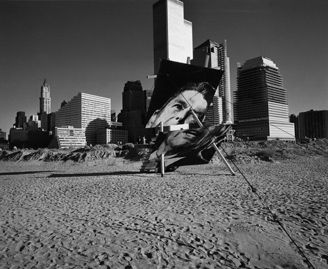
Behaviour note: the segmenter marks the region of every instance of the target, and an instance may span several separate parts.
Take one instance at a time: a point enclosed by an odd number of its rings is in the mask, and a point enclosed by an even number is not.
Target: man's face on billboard
[[[188,124],[196,121],[190,111],[192,106],[194,111],[198,117],[202,117],[206,113],[208,104],[203,95],[195,90],[187,90],[172,99],[159,111],[154,113],[149,122],[147,127],[154,127],[159,125],[163,120],[163,125],[165,126],[181,124]],[[148,126],[150,122],[151,126]]]
[[[173,150],[174,151],[184,148],[192,148],[194,145],[196,143],[201,139],[204,134],[204,128],[200,128],[196,129],[191,129],[176,131],[168,132],[167,137],[160,146],[157,151],[157,156],[164,153],[164,154]]]

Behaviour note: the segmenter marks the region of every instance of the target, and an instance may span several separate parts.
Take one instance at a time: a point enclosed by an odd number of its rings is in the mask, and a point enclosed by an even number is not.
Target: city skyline
[[[122,107],[122,93],[126,82],[140,80],[144,90],[153,88],[154,81],[145,77],[153,73],[153,42],[152,7],[156,0],[108,0],[106,1],[86,1],[80,2],[70,1],[58,2],[40,1],[34,2],[26,1],[22,2],[10,1],[0,2],[0,55],[1,59],[0,68],[0,128],[8,134],[18,111],[24,111],[27,117],[38,114],[40,90],[45,77],[51,88],[52,112],[58,111],[63,100],[69,101],[79,92],[111,98],[112,107],[118,115]],[[327,36],[328,20],[327,16],[328,2],[324,0],[306,1],[307,0],[273,1],[267,0],[259,1],[249,0],[223,1],[205,0],[184,0],[184,18],[193,23],[193,48],[197,47],[208,39],[220,43],[227,39],[230,62],[231,90],[236,91],[237,62],[243,64],[246,60],[260,56],[268,57],[277,64],[284,79],[283,83],[288,95],[289,114],[297,114],[311,109],[318,110],[328,110],[328,40]]]

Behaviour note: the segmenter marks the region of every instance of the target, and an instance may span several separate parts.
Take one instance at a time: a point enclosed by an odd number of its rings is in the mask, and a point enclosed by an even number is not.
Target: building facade
[[[107,128],[109,129],[102,129],[97,131],[97,138],[98,144],[106,144],[113,143],[120,144],[124,144],[128,142],[128,131],[119,129],[113,129]]]
[[[192,23],[184,19],[184,3],[178,0],[158,0],[153,6],[153,31],[154,65],[154,71],[157,75],[159,68],[161,59],[167,59],[173,61],[184,63],[187,63],[188,59],[192,59],[193,55],[192,27]]]
[[[192,64],[217,69],[224,71],[223,75],[220,81],[217,92],[215,94],[216,98],[215,102],[213,99],[213,109],[208,112],[207,118],[215,118],[215,124],[229,123],[233,122],[231,89],[230,82],[230,60],[227,54],[227,40],[220,44],[215,42],[208,40],[203,43],[194,49]],[[210,115],[211,112],[214,115]]]
[[[303,112],[299,113],[298,118],[298,131],[299,131],[298,135],[300,139],[309,138],[313,139],[322,138],[328,138],[328,110],[323,110],[319,111],[309,110],[311,111]]]
[[[55,117],[55,127],[69,126],[73,126],[75,128],[81,128],[85,129],[85,133],[86,139],[87,144],[96,144],[96,131],[107,127],[111,120],[111,98],[102,97],[85,93],[79,93],[57,111]]]
[[[234,94],[234,119],[236,132],[236,136],[243,139],[258,140],[271,140],[275,139],[290,140],[295,141],[294,124],[289,122],[289,109],[287,101],[287,93],[283,86],[283,81],[279,69],[273,61],[264,57],[258,57],[246,61],[244,65],[238,67],[237,82],[237,90]]]
[[[54,135],[52,140],[48,147],[51,148],[75,148],[84,147],[86,144],[85,128],[75,128],[72,126],[64,126],[62,127],[55,127],[54,130]]]
[[[9,136],[8,141],[9,139],[9,148],[12,149],[13,147],[22,148],[28,147],[28,131],[21,128],[11,128],[9,132]]]

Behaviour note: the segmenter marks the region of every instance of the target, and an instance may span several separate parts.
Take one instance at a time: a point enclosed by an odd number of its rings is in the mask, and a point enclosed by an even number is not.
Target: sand
[[[102,160],[85,163],[61,162],[0,162],[0,268],[220,268],[311,268],[256,195],[252,193],[244,178],[238,171],[233,177],[222,163],[217,162],[206,165],[181,167],[176,171],[165,175],[140,173],[141,162]],[[327,158],[320,156],[307,156],[283,161],[247,163],[238,163],[239,169],[256,189],[264,204],[269,206],[309,260],[316,269],[328,268],[328,171]]]

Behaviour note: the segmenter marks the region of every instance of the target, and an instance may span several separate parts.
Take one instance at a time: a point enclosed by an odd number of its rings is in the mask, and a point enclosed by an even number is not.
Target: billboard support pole
[[[162,153],[161,156],[161,177],[163,177],[165,172],[164,156],[164,153]],[[160,132],[164,132],[163,121],[161,121],[160,128]]]
[[[229,170],[232,175],[236,175],[235,174],[231,167],[227,161],[224,157],[219,149],[215,143],[213,143],[213,145],[215,149],[219,155],[221,159]],[[198,117],[195,113],[193,109],[191,108],[190,110],[194,117],[200,127],[203,127],[203,125],[201,121],[200,121]]]

